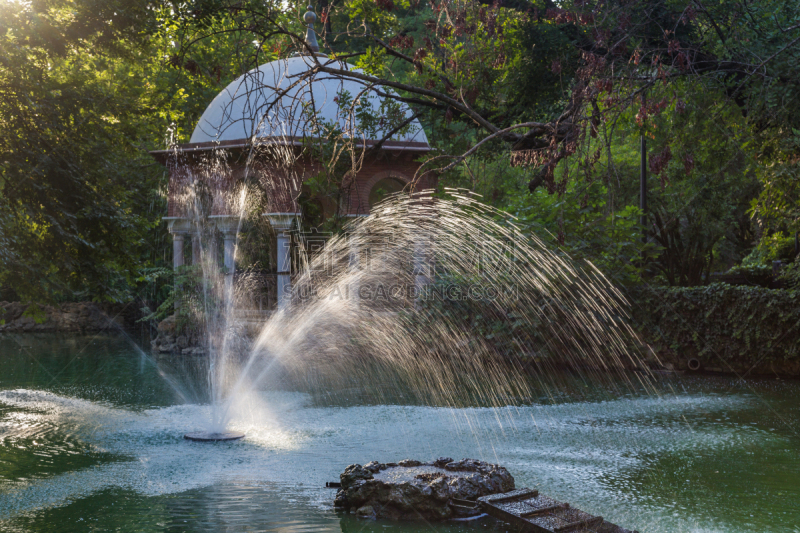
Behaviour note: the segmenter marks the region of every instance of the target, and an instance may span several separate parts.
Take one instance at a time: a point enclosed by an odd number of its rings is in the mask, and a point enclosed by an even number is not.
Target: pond
[[[519,487],[529,486],[638,532],[800,531],[800,382],[701,376],[661,376],[654,393],[641,391],[624,380],[617,386],[595,376],[567,374],[542,391],[541,398],[510,401],[511,406],[495,409],[473,406],[452,408],[418,405],[401,399],[376,401],[369,387],[313,394],[295,390],[266,391],[252,401],[252,410],[233,424],[248,437],[235,443],[194,443],[182,439],[210,409],[200,401],[204,377],[190,362],[153,360],[124,336],[0,335],[0,530],[12,532],[133,531],[230,531],[331,532],[506,531],[491,518],[438,524],[365,521],[332,510],[334,491],[323,487],[350,464],[411,458],[472,457],[506,465]]]

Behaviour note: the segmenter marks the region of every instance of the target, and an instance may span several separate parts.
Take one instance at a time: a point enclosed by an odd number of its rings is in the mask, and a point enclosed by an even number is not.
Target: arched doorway
[[[395,177],[386,177],[381,179],[374,185],[370,191],[368,199],[369,207],[370,208],[384,200],[387,196],[401,191],[405,188],[406,184],[403,180]]]

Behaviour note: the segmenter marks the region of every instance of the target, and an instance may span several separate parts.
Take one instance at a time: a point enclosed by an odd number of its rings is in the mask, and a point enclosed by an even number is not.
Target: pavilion
[[[361,72],[353,66],[320,53],[313,27],[316,16],[310,9],[303,18],[308,24],[305,52],[264,64],[240,76],[218,94],[203,113],[188,143],[152,153],[169,171],[168,227],[173,239],[173,265],[176,270],[185,264],[185,254],[199,262],[199,228],[213,226],[224,242],[223,264],[231,279],[236,267],[236,246],[241,217],[234,199],[238,184],[247,179],[256,179],[267,193],[259,210],[272,227],[270,248],[276,250],[277,304],[281,306],[291,292],[292,265],[290,232],[297,228],[302,212],[299,200],[305,182],[321,172],[326,162],[313,154],[323,152],[327,144],[349,144],[361,154],[357,170],[346,172],[341,181],[338,206],[323,198],[318,201],[325,218],[365,216],[379,196],[375,191],[392,192],[429,189],[435,186],[435,176],[428,174],[417,176],[421,166],[420,157],[431,150],[423,128],[408,108],[378,94],[394,94],[389,88],[372,86],[362,81],[309,70],[319,63],[350,71]],[[201,213],[202,225],[198,225],[198,212],[188,191],[198,175],[213,175],[210,207]],[[343,105],[354,100],[358,102],[359,114]],[[372,118],[370,126],[363,123],[363,110]],[[192,253],[183,252],[189,245]]]

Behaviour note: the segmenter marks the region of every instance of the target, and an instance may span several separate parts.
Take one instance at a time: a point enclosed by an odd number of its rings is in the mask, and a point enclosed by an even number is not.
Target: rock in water
[[[514,478],[504,467],[472,459],[466,459],[456,462],[449,458],[441,458],[428,463],[408,459],[395,463],[384,464],[375,461],[362,465],[349,465],[340,476],[342,486],[335,497],[335,506],[363,517],[376,518],[442,520],[477,513],[449,505],[450,498],[476,501],[478,497],[515,490]]]
[[[348,487],[353,485],[356,481],[372,479],[373,473],[378,471],[376,470],[371,470],[376,467],[373,463],[369,463],[363,467],[361,465],[355,464],[348,466],[340,476],[342,487]]]

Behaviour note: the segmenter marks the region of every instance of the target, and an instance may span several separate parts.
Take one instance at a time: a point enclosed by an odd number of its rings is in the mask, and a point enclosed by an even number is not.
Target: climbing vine
[[[638,287],[630,292],[636,327],[644,339],[659,353],[673,353],[682,359],[696,358],[705,366],[715,366],[727,371],[726,365],[734,362],[754,365],[797,358],[800,354],[800,290],[772,290],[761,287],[727,285],[722,282],[700,287]]]

